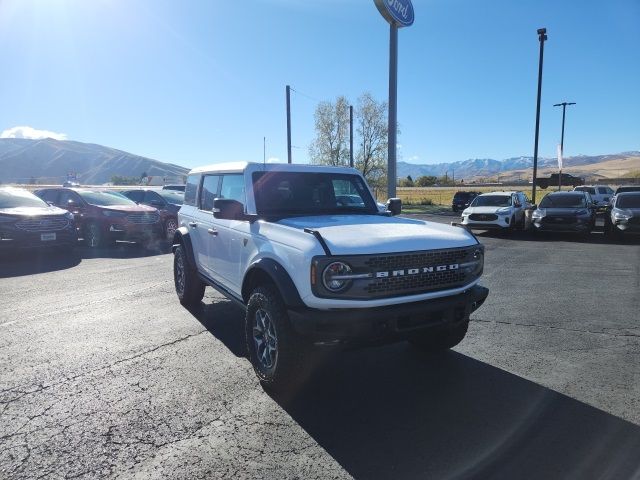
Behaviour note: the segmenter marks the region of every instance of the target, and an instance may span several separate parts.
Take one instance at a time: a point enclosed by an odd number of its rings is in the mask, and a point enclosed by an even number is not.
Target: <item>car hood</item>
[[[4,208],[0,208],[0,214],[6,215],[25,216],[32,216],[55,215],[62,215],[68,212],[67,211],[57,207],[53,206],[46,206],[41,207],[26,207]]]
[[[470,207],[466,209],[465,208],[465,213],[474,214],[494,214],[499,210],[505,208],[512,208],[510,207],[501,207],[487,206],[483,206],[481,207]]]
[[[462,247],[474,245],[478,243],[474,236],[462,228],[436,223],[398,217],[390,217],[374,215],[328,215],[328,216],[285,218],[276,223],[298,229],[310,228],[317,231],[321,234],[332,254],[344,255],[351,254],[366,254],[391,253]]]
[[[105,206],[101,206],[95,205],[99,208],[107,210],[111,210],[123,212],[142,213],[146,213],[157,212],[156,208],[140,204],[141,205],[119,205]]]

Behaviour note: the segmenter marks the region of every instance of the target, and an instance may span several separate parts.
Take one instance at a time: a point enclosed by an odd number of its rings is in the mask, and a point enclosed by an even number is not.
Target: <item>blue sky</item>
[[[286,160],[285,85],[289,84],[296,90],[292,95],[294,162],[307,162],[307,149],[313,138],[313,114],[317,101],[345,95],[353,102],[365,91],[386,100],[388,76],[388,27],[371,0],[23,0],[0,0],[0,131],[23,125],[64,134],[68,139],[101,144],[164,161],[189,166],[235,160],[262,161],[263,137],[267,136],[267,156]],[[538,48],[536,28],[547,27],[540,142],[540,155],[554,157],[560,134],[561,111],[551,105],[565,100],[578,102],[568,110],[564,155],[612,153],[640,149],[640,0],[413,0],[417,19],[412,27],[399,31],[399,109],[401,159],[414,163],[436,163],[478,158],[503,158],[533,154]]]

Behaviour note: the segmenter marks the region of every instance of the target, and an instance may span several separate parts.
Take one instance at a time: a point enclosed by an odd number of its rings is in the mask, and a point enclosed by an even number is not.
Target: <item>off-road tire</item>
[[[434,331],[430,331],[417,333],[409,339],[409,343],[416,348],[422,351],[432,353],[444,351],[449,349],[459,344],[464,338],[468,330],[469,320],[452,327]]]
[[[280,393],[294,390],[302,378],[307,366],[304,356],[306,346],[303,339],[294,332],[290,324],[286,310],[279,294],[273,286],[259,286],[251,293],[247,306],[245,320],[245,334],[246,346],[250,361],[258,378],[265,389],[273,392]],[[257,338],[261,336],[258,324],[258,316],[267,315],[272,329],[270,334],[275,335],[275,341],[270,344],[276,349],[275,360],[271,358],[272,364],[271,368],[265,365],[265,360],[258,357],[264,352],[264,348],[260,349]]]
[[[206,285],[198,278],[196,269],[189,263],[183,245],[179,245],[176,249],[174,255],[174,282],[176,293],[181,304],[186,307],[191,307],[196,305],[203,299]]]

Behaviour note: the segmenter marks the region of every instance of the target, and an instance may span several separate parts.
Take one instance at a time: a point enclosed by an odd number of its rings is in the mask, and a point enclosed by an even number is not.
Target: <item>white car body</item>
[[[513,228],[518,225],[524,226],[525,216],[525,210],[531,207],[529,200],[523,192],[515,191],[504,192],[500,191],[481,194],[474,199],[470,206],[462,212],[461,220],[461,224],[466,227],[472,229],[506,229]],[[505,197],[505,206],[477,206],[478,203],[482,203],[482,199],[489,196],[496,197]]]
[[[615,192],[611,187],[604,185],[584,185],[582,186],[578,186],[574,188],[574,191],[581,191],[589,193],[593,201],[598,204],[608,204],[613,197]]]

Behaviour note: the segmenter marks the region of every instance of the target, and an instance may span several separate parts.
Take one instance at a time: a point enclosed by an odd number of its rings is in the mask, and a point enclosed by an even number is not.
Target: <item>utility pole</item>
[[[263,137],[263,164],[266,164],[266,137]]]
[[[292,162],[292,158],[291,135],[291,121],[290,98],[290,87],[288,84],[286,87],[286,96],[287,130],[287,143],[288,163],[291,164]]]
[[[388,185],[388,198],[395,198],[396,194],[397,170],[397,159],[396,155],[397,149],[397,79],[398,57],[398,27],[392,23],[390,26],[390,55],[389,76],[388,129],[388,169],[387,173]]]
[[[533,180],[532,203],[536,203],[536,189],[537,173],[538,151],[539,132],[540,114],[542,79],[543,65],[544,43],[548,38],[546,34],[546,28],[541,28],[537,30],[540,45],[539,58],[538,82],[537,97],[536,120],[535,129],[534,157],[533,164]]]
[[[561,137],[560,152],[561,158],[564,158],[563,146],[564,140],[565,117],[566,107],[568,105],[575,105],[575,102],[563,102],[558,104],[554,104],[554,108],[555,107],[563,106],[562,115],[562,124]],[[562,182],[562,168],[559,164],[559,181],[558,190],[561,190]]]
[[[353,106],[349,106],[350,118],[350,167],[353,168],[354,166],[354,162],[353,141]]]

